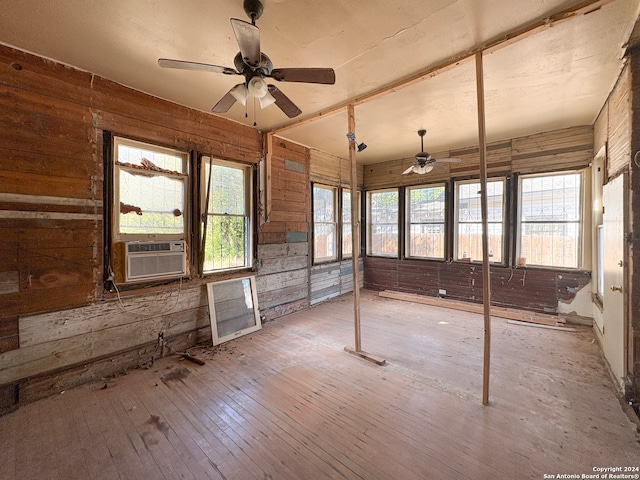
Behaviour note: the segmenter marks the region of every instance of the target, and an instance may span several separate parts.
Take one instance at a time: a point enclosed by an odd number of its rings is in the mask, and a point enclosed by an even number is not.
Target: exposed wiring
[[[120,292],[115,282],[112,281],[112,285],[113,285],[117,294],[118,301],[120,306],[125,312],[141,316],[145,318],[152,318],[164,314],[172,312],[177,306],[181,295],[182,278],[181,276],[180,280],[178,292],[173,306],[167,310],[159,311],[153,314],[143,313],[139,313],[142,309],[134,310],[129,309],[123,304]]]

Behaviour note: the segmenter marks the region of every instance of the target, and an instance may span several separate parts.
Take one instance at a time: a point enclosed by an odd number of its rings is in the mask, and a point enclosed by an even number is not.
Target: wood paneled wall
[[[259,163],[262,153],[262,135],[255,129],[209,114],[189,109],[124,87],[102,78],[0,45],[0,213],[0,392],[0,406],[19,394],[21,402],[52,394],[83,382],[149,362],[158,354],[157,333],[162,330],[171,346],[180,350],[210,337],[204,280],[194,279],[124,292],[122,300],[103,290],[103,212],[103,173],[102,142],[103,130],[182,150],[197,150],[221,158],[251,163]],[[304,147],[280,140],[274,142],[271,221],[258,229],[257,270],[260,301],[268,319],[309,306],[308,254],[309,230],[309,150]]]

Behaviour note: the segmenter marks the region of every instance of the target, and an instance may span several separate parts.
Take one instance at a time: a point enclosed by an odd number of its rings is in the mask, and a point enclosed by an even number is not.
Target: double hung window
[[[544,175],[529,175],[520,177],[519,202],[520,207],[519,224],[519,256],[526,258],[526,263],[532,265],[575,268],[579,266],[581,218],[582,174],[570,172]]]
[[[482,261],[483,257],[482,248],[482,241],[481,186],[479,181],[456,182],[456,205],[455,209],[456,221],[456,238],[455,251],[457,260],[468,261]],[[490,261],[497,262],[502,262],[502,257],[504,237],[504,231],[505,203],[504,198],[505,182],[503,178],[495,180],[488,180],[486,184],[487,206],[488,241]]]
[[[252,259],[252,224],[251,220],[252,210],[251,206],[252,192],[252,168],[248,165],[203,157],[202,180],[202,199],[204,248],[202,253],[204,257],[203,266],[204,273],[226,270],[251,267]]]
[[[407,219],[407,245],[406,249],[407,257],[444,259],[445,253],[445,185],[432,186],[408,187],[406,191]]]

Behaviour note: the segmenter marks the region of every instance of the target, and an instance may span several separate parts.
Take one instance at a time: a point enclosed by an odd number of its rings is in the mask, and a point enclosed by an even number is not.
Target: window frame
[[[577,222],[571,221],[529,221],[523,223],[530,224],[562,224],[577,223],[577,233],[575,257],[576,259],[576,266],[551,265],[545,265],[533,263],[530,258],[526,258],[526,264],[537,268],[575,270],[581,270],[583,262],[582,256],[584,241],[584,223],[585,201],[585,178],[584,170],[567,170],[526,174],[520,175],[518,179],[517,198],[517,212],[515,229],[514,233],[516,238],[516,258],[526,257],[522,252],[522,213],[523,203],[522,198],[523,192],[522,181],[528,179],[533,178],[550,177],[568,175],[577,175],[580,182],[579,190],[577,196],[579,204],[578,207]]]
[[[186,240],[188,236],[190,212],[191,210],[189,202],[190,195],[189,191],[190,185],[189,152],[163,146],[118,135],[112,135],[112,150],[111,161],[113,172],[112,178],[113,186],[111,202],[113,211],[111,222],[112,240],[116,242],[123,242],[153,240],[155,241]],[[118,154],[120,145],[166,154],[174,155],[182,158],[182,172],[178,174],[164,171],[144,170],[146,175],[169,178],[181,181],[183,193],[182,205],[183,209],[181,214],[183,223],[182,233],[120,233],[120,205],[121,201],[120,182],[120,175],[121,171],[127,172],[140,171],[120,163]]]
[[[312,183],[312,224],[313,228],[312,249],[312,260],[314,265],[338,261],[340,257],[338,235],[339,228],[342,224],[339,222],[338,201],[338,187],[319,183]],[[315,205],[316,195],[315,189],[326,190],[330,190],[332,193],[333,204],[332,213],[332,222],[317,222]],[[334,256],[317,257],[316,252],[317,224],[328,225],[333,225],[333,248]]]
[[[200,165],[200,196],[199,200],[201,216],[198,232],[199,238],[199,253],[201,260],[199,268],[201,275],[208,276],[223,272],[241,271],[253,268],[255,246],[254,231],[254,169],[252,164],[224,159],[207,155],[201,155],[199,159]],[[207,226],[210,217],[241,217],[245,219],[244,250],[245,263],[241,265],[209,269],[205,268],[206,260],[206,244],[207,238],[204,232],[205,226],[204,219],[207,218]],[[244,176],[245,195],[244,200],[245,215],[212,213],[208,211],[206,203],[209,178],[207,170],[209,165],[214,166],[219,166],[241,170]]]
[[[401,246],[401,228],[402,230],[400,205],[401,203],[400,190],[399,186],[394,188],[388,188],[366,191],[366,256],[386,258],[399,258]],[[388,193],[395,192],[397,196],[397,200],[396,207],[397,211],[396,228],[396,246],[395,253],[393,254],[376,253],[372,252],[372,226],[371,215],[372,211],[371,204],[371,196],[377,194]],[[385,223],[382,225],[394,225],[391,223]]]
[[[475,222],[460,222],[459,214],[460,212],[460,193],[459,186],[469,184],[478,184],[479,192],[481,188],[481,183],[480,179],[474,178],[475,179],[457,180],[453,180],[453,190],[454,194],[453,211],[454,218],[453,225],[453,249],[452,256],[454,261],[461,262],[480,263],[484,260],[481,258],[463,257],[465,252],[459,252],[460,245],[459,239],[460,235],[459,230],[460,224],[479,224],[482,230],[482,220]],[[498,265],[505,265],[507,261],[505,253],[507,240],[507,195],[508,182],[506,177],[487,178],[487,184],[499,182],[502,183],[502,217],[501,222],[491,221],[487,220],[488,226],[491,224],[501,224],[501,229],[500,261],[496,261],[489,259],[490,262]],[[481,199],[480,195],[478,195],[477,199]]]
[[[416,259],[437,260],[444,261],[446,256],[448,237],[447,233],[448,213],[448,205],[447,186],[446,182],[438,182],[440,183],[414,185],[405,187],[405,212],[406,212],[404,224],[405,258],[410,259]],[[411,191],[418,190],[431,189],[434,188],[441,188],[443,192],[442,218],[443,222],[411,222]],[[442,225],[442,233],[443,237],[442,244],[442,256],[434,256],[412,255],[411,242],[411,226],[414,225]]]

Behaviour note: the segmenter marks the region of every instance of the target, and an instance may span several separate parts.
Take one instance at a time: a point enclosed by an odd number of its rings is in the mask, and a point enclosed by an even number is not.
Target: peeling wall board
[[[157,341],[157,333],[163,330],[167,336],[190,332],[205,325],[208,314],[207,306],[186,310],[172,315],[173,319],[162,316],[147,318],[143,322],[129,323],[56,340],[20,348],[0,355],[0,384],[31,376],[46,371],[76,364],[92,358],[104,356],[120,351],[129,349],[145,343]]]
[[[609,145],[607,171],[607,178],[611,178],[623,170],[629,165],[631,158],[631,137],[632,133],[631,110],[631,69],[625,68],[619,80],[608,101],[609,109],[609,118],[608,133]]]
[[[184,289],[179,293],[176,285],[173,290],[144,296],[122,297],[122,306],[115,297],[109,301],[94,305],[57,312],[42,314],[21,316],[20,327],[21,346],[29,346],[75,336],[127,324],[134,324],[145,320],[144,316],[165,316],[207,306],[207,299],[202,287]],[[178,307],[173,311],[173,306]]]
[[[287,256],[289,257],[271,258],[262,260],[262,264],[259,270],[259,275],[263,275],[283,272],[298,269],[307,268],[308,260],[308,256]]]
[[[304,256],[308,255],[309,245],[307,244],[276,244],[268,245],[260,244],[258,247],[258,257],[261,259],[276,258],[292,256]]]
[[[114,374],[113,367],[114,362],[120,367],[118,373],[125,372],[130,369],[134,369],[151,363],[152,358],[158,359],[162,353],[155,341],[128,350],[119,352],[115,355],[101,358],[94,358],[86,362],[62,369],[55,370],[44,374],[31,377],[20,383],[19,391],[20,395],[20,403],[27,403],[53,395],[88,382],[101,380]],[[199,338],[211,338],[211,329],[207,326],[196,331],[165,338],[175,351],[183,351],[197,343]],[[165,356],[172,355],[165,348]]]
[[[267,309],[281,305],[304,299],[308,306],[308,288],[307,284],[302,286],[297,286],[287,287],[277,291],[269,292],[258,292],[258,302],[262,313],[263,309]]]
[[[263,308],[261,307],[260,311],[267,321],[270,321],[283,316],[300,311],[305,310],[309,308],[309,302],[307,298],[283,304],[278,305],[274,307],[268,308]]]
[[[306,269],[299,269],[301,270],[296,270],[259,276],[256,280],[256,284],[258,292],[264,292],[277,291],[283,288],[299,286],[306,286],[308,282],[308,273]]]

